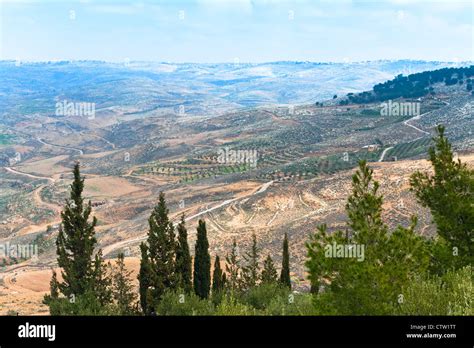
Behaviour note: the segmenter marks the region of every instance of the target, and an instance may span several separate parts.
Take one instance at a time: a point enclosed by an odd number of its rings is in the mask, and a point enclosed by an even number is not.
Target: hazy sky
[[[445,61],[474,60],[474,1],[433,1],[379,0],[375,1],[337,0],[326,1],[304,0],[283,1],[273,0],[210,0],[110,1],[86,0],[66,1],[0,0],[0,59],[36,60],[91,59],[114,61],[137,60],[185,62],[256,62],[286,60],[311,61],[356,61],[401,58]]]

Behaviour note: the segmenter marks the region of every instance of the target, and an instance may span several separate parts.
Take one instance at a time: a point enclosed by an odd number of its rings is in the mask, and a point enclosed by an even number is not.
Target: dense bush
[[[288,296],[290,292],[288,288],[284,288],[280,285],[276,283],[271,284],[261,284],[255,287],[251,288],[240,297],[241,301],[245,304],[258,310],[264,310],[269,307],[270,303],[276,299],[282,298],[287,301]]]
[[[471,266],[467,266],[456,271],[449,271],[443,276],[433,276],[425,278],[420,277],[409,284],[402,292],[403,297],[400,304],[394,306],[393,314],[406,315],[474,315],[474,274]]]
[[[182,291],[178,290],[176,291],[166,291],[162,297],[161,301],[155,309],[156,315],[177,315],[175,316],[184,315],[211,315],[214,310],[213,304],[207,299],[202,299],[193,293],[186,294]]]

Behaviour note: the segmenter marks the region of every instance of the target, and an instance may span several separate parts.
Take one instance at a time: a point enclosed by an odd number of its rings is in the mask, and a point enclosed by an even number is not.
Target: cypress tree
[[[127,315],[134,314],[134,304],[136,297],[130,279],[131,271],[127,271],[125,267],[124,260],[124,254],[119,252],[115,269],[112,270],[113,274],[112,278],[113,296],[118,309],[119,315]]]
[[[44,304],[49,306],[50,311],[50,315],[59,315],[61,314],[59,310],[54,305],[57,301],[59,298],[59,284],[57,280],[57,275],[55,270],[53,268],[52,273],[52,277],[50,283],[50,294],[44,296],[43,303]]]
[[[51,299],[55,300],[58,299],[59,295],[59,288],[57,278],[57,274],[55,270],[53,268],[52,274],[52,278],[50,282],[50,295]]]
[[[144,243],[140,244],[141,257],[140,264],[140,268],[138,276],[139,286],[139,292],[140,304],[142,311],[145,315],[151,315],[152,307],[148,305],[149,300],[147,298],[148,293],[152,283],[153,283],[152,276],[152,272],[150,260],[148,254],[148,246]]]
[[[142,308],[146,314],[152,313],[156,305],[161,299],[166,289],[176,289],[179,284],[177,280],[175,256],[176,250],[176,243],[173,224],[168,217],[169,212],[166,203],[164,193],[160,192],[158,204],[154,208],[149,219],[149,228],[147,241],[148,245],[145,247],[141,247],[142,259],[141,267],[144,267],[143,272],[141,268],[139,276],[140,286],[140,301]]]
[[[234,238],[231,251],[226,257],[226,273],[230,276],[226,281],[228,288],[232,291],[236,291],[240,289],[241,282],[240,279],[240,261],[238,260],[236,240]]]
[[[90,201],[85,205],[82,196],[84,185],[84,180],[80,175],[79,163],[76,163],[73,171],[74,179],[71,185],[70,199],[67,200],[64,210],[61,214],[62,221],[56,243],[58,259],[58,264],[62,271],[61,271],[63,282],[58,284],[59,289],[65,296],[69,297],[72,295],[79,296],[90,290],[94,281],[93,278],[96,273],[94,266],[94,259],[93,254],[94,248],[97,242],[95,236],[95,227],[98,221],[94,216],[91,223],[89,219],[92,210]]]
[[[102,251],[101,250],[95,255],[94,270],[93,283],[92,292],[93,296],[97,299],[99,303],[102,307],[112,302],[112,294],[111,285],[112,281],[108,275],[107,270],[103,262]]]
[[[210,255],[208,250],[209,246],[205,222],[203,220],[199,220],[197,231],[197,239],[195,247],[194,274],[193,272],[194,286],[194,290],[197,295],[202,298],[208,298],[210,289],[210,280],[211,282],[210,268],[211,264]]]
[[[215,259],[212,283],[212,288],[213,294],[214,294],[222,290],[224,285],[225,279],[225,275],[222,270],[220,264],[220,259],[218,255],[217,255]]]
[[[282,266],[280,278],[280,282],[282,285],[287,287],[291,289],[290,271],[289,262],[289,255],[288,240],[286,232],[285,235],[283,243],[283,249]]]
[[[259,255],[260,250],[257,245],[256,235],[254,233],[252,236],[252,246],[250,251],[246,253],[243,257],[247,264],[243,267],[242,275],[244,287],[248,289],[256,286],[259,278],[259,265],[258,261]]]
[[[184,213],[181,217],[181,220],[177,227],[178,235],[177,247],[176,252],[176,270],[177,276],[179,280],[179,286],[184,289],[184,291],[188,293],[192,291],[192,259],[190,254],[189,247],[187,239],[187,231],[185,225]]]
[[[270,255],[268,255],[264,262],[263,271],[262,269],[261,278],[262,283],[266,284],[275,283],[277,282],[278,276],[277,271],[275,267],[272,259]]]

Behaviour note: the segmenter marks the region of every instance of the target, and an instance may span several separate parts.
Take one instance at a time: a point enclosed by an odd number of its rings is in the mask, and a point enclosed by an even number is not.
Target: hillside
[[[219,98],[225,112],[202,116],[201,112],[178,114],[159,109],[144,109],[157,94],[148,94],[146,85],[125,84],[134,88],[121,103],[108,88],[123,88],[100,70],[91,75],[89,83],[97,89],[84,88],[89,94],[98,93],[97,117],[60,116],[44,111],[40,104],[57,91],[45,87],[32,105],[32,111],[22,112],[10,101],[0,125],[2,133],[0,147],[0,243],[38,244],[39,260],[8,260],[1,271],[1,304],[15,304],[31,302],[24,313],[38,313],[40,296],[47,286],[45,272],[55,265],[55,241],[61,211],[72,179],[71,169],[75,161],[80,161],[86,184],[85,197],[93,202],[93,213],[99,220],[97,231],[100,245],[106,257],[111,258],[123,250],[129,257],[138,256],[138,245],[146,237],[147,219],[160,191],[166,192],[171,215],[175,220],[182,213],[186,213],[192,251],[194,243],[197,218],[207,220],[211,254],[225,255],[234,237],[244,249],[249,245],[252,232],[256,233],[264,254],[277,254],[284,232],[289,233],[293,275],[303,289],[307,288],[303,263],[305,252],[304,243],[319,223],[326,222],[331,231],[345,226],[344,205],[349,192],[350,178],[359,159],[367,159],[374,170],[385,198],[384,220],[391,226],[408,225],[411,213],[419,216],[418,233],[432,235],[434,230],[429,213],[418,205],[409,191],[408,176],[416,170],[429,170],[426,154],[434,126],[439,123],[446,124],[447,134],[460,158],[474,166],[474,117],[472,109],[473,96],[465,84],[433,84],[435,93],[419,97],[420,114],[382,116],[380,102],[339,104],[332,86],[317,92],[302,88],[301,101],[311,94],[311,103],[283,107],[275,98],[265,107],[266,99],[256,102],[257,107],[234,108]],[[308,67],[309,63],[271,63],[273,73],[292,70],[295,75],[313,76],[319,65]],[[169,66],[154,65],[133,69],[130,74],[152,74],[153,69],[171,70]],[[255,90],[255,86],[234,76],[234,70],[225,77],[241,88]],[[59,84],[65,90],[72,90],[76,82],[73,75]],[[41,67],[25,67],[38,78],[46,78]],[[126,103],[135,99],[136,93],[144,97],[142,106],[138,97],[134,113]],[[38,288],[23,290],[31,277],[37,277]],[[97,63],[73,63],[95,65],[126,78],[123,74]],[[377,63],[391,69],[392,77],[399,64]],[[276,94],[283,85],[266,81]],[[224,82],[214,82],[217,91],[228,88]],[[25,91],[18,91],[17,102],[29,96]],[[172,98],[174,103],[185,96],[182,90]],[[318,95],[326,95],[330,98],[317,105]],[[342,66],[331,66],[324,69],[337,69],[342,76]],[[50,69],[62,69],[69,64],[58,64]],[[197,74],[197,66],[185,66]],[[214,92],[210,91],[205,101],[212,99]],[[401,97],[397,102],[413,101]],[[67,75],[59,74],[57,78],[66,79]],[[336,83],[342,89],[343,79]],[[105,88],[101,79],[108,80]],[[360,66],[366,71],[369,64]]]

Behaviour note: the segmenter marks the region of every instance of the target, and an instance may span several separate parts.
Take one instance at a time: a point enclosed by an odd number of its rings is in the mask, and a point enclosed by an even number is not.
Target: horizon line
[[[450,63],[455,64],[470,63],[474,64],[474,60],[430,60],[406,58],[396,59],[378,59],[370,60],[348,61],[321,61],[299,60],[280,60],[256,62],[240,62],[242,61],[234,62],[230,61],[212,62],[191,62],[193,61],[183,62],[162,61],[156,60],[129,60],[127,57],[122,60],[113,60],[91,59],[65,59],[43,60],[13,59],[0,59],[0,63],[9,62],[17,63],[18,62],[25,64],[32,63],[61,63],[66,62],[70,63],[81,62],[90,62],[114,64],[122,64],[120,65],[135,63],[150,63],[183,65],[188,64],[213,65],[219,64],[220,65],[226,64],[237,65],[254,65],[265,64],[288,63],[299,63],[322,64],[355,64],[379,62],[397,62],[401,61],[416,62],[439,63]]]

